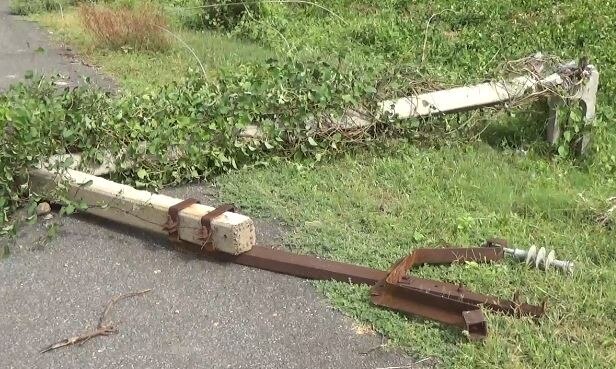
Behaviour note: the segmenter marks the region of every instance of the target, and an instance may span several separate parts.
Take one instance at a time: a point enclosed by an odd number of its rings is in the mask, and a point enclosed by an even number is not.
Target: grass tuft
[[[165,15],[159,8],[147,3],[143,3],[133,8],[121,7],[116,9],[99,5],[83,4],[77,9],[82,24],[100,45],[112,50],[127,50],[160,51],[168,49],[171,45],[165,31],[168,25],[168,21]]]
[[[121,50],[108,50],[97,47],[96,42],[82,24],[76,9],[65,9],[63,18],[58,12],[40,14],[30,18],[53,30],[55,37],[63,42],[70,44],[80,51],[80,56],[92,64],[99,65],[107,73],[116,77],[124,88],[135,91],[141,91],[167,85],[173,82],[182,80],[187,76],[189,69],[196,69],[200,67],[194,62],[194,58],[187,49],[173,38],[169,38],[172,48],[167,52],[154,55],[148,52],[132,52],[128,53]],[[231,38],[225,35],[210,31],[197,31],[172,28],[173,32],[191,47],[206,67],[209,74],[215,74],[219,68],[234,66],[243,63],[263,62],[275,55],[269,50],[247,42]]]

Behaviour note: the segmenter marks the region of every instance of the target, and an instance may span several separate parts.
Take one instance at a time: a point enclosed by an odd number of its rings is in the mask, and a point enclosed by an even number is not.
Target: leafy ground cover
[[[419,356],[436,355],[449,368],[615,367],[616,363],[616,266],[613,218],[605,218],[609,197],[616,195],[614,103],[615,8],[606,2],[592,1],[587,5],[549,1],[370,1],[332,0],[317,6],[304,2],[262,2],[258,12],[242,18],[226,35],[204,29],[198,1],[164,1],[176,35],[186,42],[207,67],[208,80],[202,81],[193,55],[178,41],[171,50],[160,53],[99,50],[83,30],[72,8],[34,16],[92,61],[120,79],[128,92],[114,98],[92,92],[73,92],[50,99],[50,89],[21,87],[0,98],[0,118],[17,123],[5,131],[3,147],[17,147],[25,141],[36,155],[30,158],[13,152],[0,158],[28,165],[39,158],[66,148],[84,150],[94,157],[104,149],[144,159],[116,176],[144,187],[195,180],[238,168],[215,178],[224,199],[236,202],[255,215],[278,217],[293,226],[287,245],[295,250],[384,269],[415,247],[445,243],[471,245],[497,235],[525,248],[532,244],[556,249],[559,257],[577,261],[579,271],[571,277],[529,269],[515,262],[482,266],[469,264],[443,268],[421,268],[420,275],[463,283],[473,289],[508,297],[518,290],[532,302],[548,299],[548,315],[537,322],[487,313],[492,333],[485,343],[470,343],[457,331],[369,306],[367,288],[337,283],[319,283],[318,287],[338,307]],[[317,113],[336,112],[360,102],[373,103],[380,93],[401,94],[426,86],[474,82],[508,73],[502,62],[530,55],[538,50],[566,59],[587,56],[602,72],[600,107],[592,156],[580,162],[541,143],[545,112],[540,104],[504,111],[486,111],[409,124],[394,130],[384,129],[361,136],[362,149],[340,136],[319,136],[305,129],[306,119]],[[247,144],[234,138],[238,130],[255,121],[270,129],[267,141]],[[169,161],[161,157],[172,141],[187,149],[181,160]],[[267,57],[293,55],[277,63],[263,63]],[[573,132],[582,127],[574,120],[565,128]],[[39,147],[42,137],[54,144]],[[65,121],[65,126],[47,124],[52,121]],[[149,148],[138,145],[147,139]]]

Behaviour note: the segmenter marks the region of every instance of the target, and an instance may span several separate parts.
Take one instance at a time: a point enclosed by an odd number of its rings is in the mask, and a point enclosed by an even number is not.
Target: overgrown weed
[[[81,4],[78,8],[79,17],[85,29],[91,33],[100,46],[113,50],[163,51],[169,48],[171,43],[166,32],[169,23],[166,16],[159,7],[146,2],[131,8],[127,7],[120,7],[114,8],[102,5],[90,4]]]

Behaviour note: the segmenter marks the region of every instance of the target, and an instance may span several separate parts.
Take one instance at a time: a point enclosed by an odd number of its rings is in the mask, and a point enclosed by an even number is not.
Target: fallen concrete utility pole
[[[544,77],[539,76],[539,72],[518,77],[508,81],[496,81],[419,94],[380,102],[378,114],[395,119],[404,119],[467,111],[483,107],[498,105],[533,96],[543,96],[547,98],[549,113],[546,134],[547,141],[552,144],[556,144],[561,136],[561,123],[559,119],[558,109],[569,101],[579,101],[582,106],[585,124],[589,124],[595,119],[599,74],[597,68],[592,65],[580,65],[576,61],[559,66],[556,72]],[[335,128],[343,130],[351,130],[371,127],[373,122],[356,110],[349,109],[339,118],[334,120],[327,128]],[[116,170],[115,156],[109,152],[103,154],[102,163],[86,168],[87,173],[97,175],[106,175]],[[79,153],[53,155],[44,166],[51,167],[59,162],[63,163],[70,158],[71,162],[70,169],[81,169],[83,158]],[[245,139],[261,139],[265,136],[257,125],[249,125],[238,135]],[[531,57],[535,70],[541,72],[544,68],[541,54]],[[588,145],[589,135],[583,135],[580,140],[577,150],[581,153],[585,152]],[[121,164],[126,167],[132,166],[132,162],[126,161]],[[171,151],[167,155],[174,157],[179,153]]]
[[[470,249],[428,249],[418,250],[397,264],[390,273],[369,268],[326,260],[304,255],[297,255],[281,250],[255,246],[256,239],[254,225],[250,218],[235,213],[232,205],[223,205],[216,208],[200,205],[196,199],[182,200],[135,189],[131,187],[71,169],[52,171],[42,168],[30,170],[31,189],[36,192],[51,193],[59,186],[67,188],[66,196],[69,201],[86,202],[86,212],[118,223],[130,225],[168,235],[176,248],[210,258],[254,267],[280,273],[314,279],[332,280],[373,285],[372,292],[374,304],[411,314],[466,328],[471,339],[479,339],[487,336],[487,323],[478,306],[483,305],[494,310],[510,314],[543,315],[543,307],[518,303],[472,292],[461,287],[437,281],[406,276],[406,270],[416,263],[451,263],[457,261],[475,261],[480,262],[500,260],[505,252],[499,244],[490,244],[486,247]]]
[[[215,208],[199,204],[194,200],[184,200],[140,190],[99,177],[69,169],[58,172],[39,168],[29,171],[32,192],[52,194],[58,185],[67,187],[66,197],[71,201],[84,202],[87,206],[86,212],[116,222],[167,235],[174,241],[182,240],[203,247],[211,245],[216,249],[229,254],[238,254],[250,250],[256,241],[254,224],[250,218],[233,212],[217,212]]]
[[[78,153],[60,154],[49,157],[47,161],[39,166],[41,168],[46,168],[67,167],[68,169],[77,170],[85,169],[88,174],[96,176],[102,176],[107,175],[116,171],[116,165],[114,157],[110,152],[105,152],[101,163],[97,165],[87,165],[84,161],[82,155]],[[125,163],[129,166],[132,166],[132,163]],[[67,166],[66,163],[70,163]]]
[[[562,99],[577,99],[584,103],[587,111],[586,119],[594,119],[599,76],[597,69],[592,65],[579,66],[575,61],[560,66],[556,72],[545,77],[541,77],[537,74],[531,74],[515,78],[509,81],[496,81],[426,93],[384,101],[379,104],[381,114],[385,114],[398,119],[405,119],[413,117],[422,117],[463,111],[510,102],[523,97],[541,94],[551,97],[557,94],[556,88],[562,87]],[[541,56],[537,55],[535,62],[541,64]],[[537,68],[542,70],[542,66]]]
[[[546,135],[547,141],[553,144],[557,143],[561,135],[558,109],[570,101],[577,101],[581,103],[585,123],[590,124],[595,118],[599,73],[596,67],[582,62],[578,63],[574,61],[558,66],[555,72],[546,76],[541,74],[545,70],[543,54],[538,53],[527,59],[527,74],[505,81],[495,81],[418,94],[410,96],[382,101],[378,105],[377,116],[397,119],[420,118],[473,110],[479,108],[499,105],[539,97],[546,98],[550,112],[547,124]],[[348,108],[340,118],[331,120],[325,129],[353,130],[371,127],[374,122],[356,110]],[[247,139],[261,139],[263,134],[258,126],[250,125],[239,135]],[[588,144],[590,135],[586,134],[579,139],[578,153],[584,153]],[[306,126],[315,126],[310,123]]]
[[[385,101],[379,104],[381,114],[385,114],[397,119],[406,119],[414,117],[426,117],[434,115],[460,112],[505,103],[537,91],[540,86],[554,86],[560,83],[558,74],[554,74],[543,79],[539,80],[530,75],[518,77],[510,81],[500,82],[488,82],[475,85],[458,87],[450,89],[431,92]]]
[[[484,107],[503,104],[529,97],[542,96],[546,98],[550,112],[547,124],[546,138],[549,143],[554,144],[560,139],[561,132],[558,109],[570,101],[579,101],[582,108],[585,124],[591,124],[595,117],[599,76],[597,68],[582,61],[578,63],[574,61],[559,66],[555,73],[543,77],[539,74],[544,68],[542,55],[539,53],[530,58],[536,72],[515,78],[509,81],[495,81],[414,95],[406,97],[384,101],[379,104],[379,114],[396,119],[406,119],[416,117],[423,117],[471,110]],[[584,153],[589,143],[589,134],[584,134],[577,143],[578,153]]]

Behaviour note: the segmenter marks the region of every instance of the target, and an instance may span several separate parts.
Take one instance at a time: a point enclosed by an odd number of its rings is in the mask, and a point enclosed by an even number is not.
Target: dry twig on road
[[[148,289],[140,291],[129,293],[117,296],[111,299],[108,303],[105,309],[101,315],[97,327],[93,330],[80,335],[68,338],[55,343],[41,350],[41,353],[43,353],[64,347],[71,346],[76,344],[80,345],[97,336],[107,336],[118,332],[117,328],[112,324],[106,325],[105,321],[112,307],[119,301],[126,298],[142,295],[151,291],[153,289]]]

